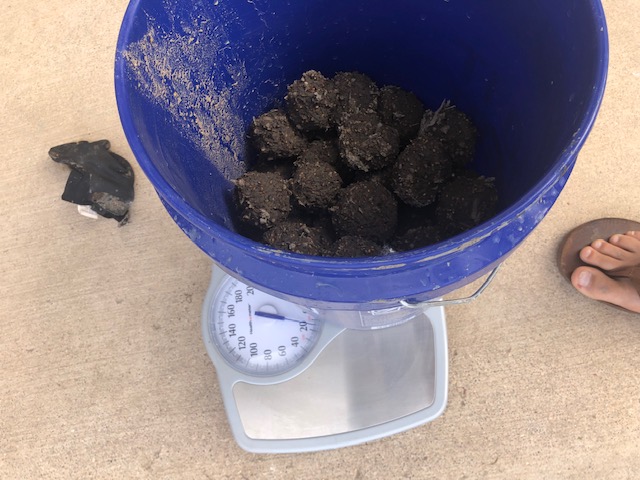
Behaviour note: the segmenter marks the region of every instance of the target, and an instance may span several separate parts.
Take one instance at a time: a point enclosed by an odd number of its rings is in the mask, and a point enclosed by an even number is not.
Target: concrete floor
[[[469,479],[483,478],[608,479],[636,478],[640,469],[640,318],[579,297],[556,272],[554,251],[567,229],[602,215],[640,219],[637,191],[640,184],[640,12],[637,0],[606,0],[611,50],[609,83],[598,121],[557,204],[525,243],[508,260],[493,284],[474,304],[448,309],[450,377],[448,409],[433,423],[372,443],[339,450],[295,455],[252,455],[238,448],[230,435],[215,375],[200,338],[200,309],[209,279],[210,262],[172,222],[136,163],[136,197],[130,225],[120,229],[110,220],[93,221],[77,215],[74,206],[59,199],[69,170],[48,160],[49,147],[82,139],[110,139],[113,151],[133,160],[117,115],[112,78],[114,46],[127,1],[86,2],[77,0],[7,1],[0,14],[1,90],[0,129],[3,135],[0,205],[4,220],[0,233],[0,478],[6,479],[131,478],[269,478],[364,478]]]

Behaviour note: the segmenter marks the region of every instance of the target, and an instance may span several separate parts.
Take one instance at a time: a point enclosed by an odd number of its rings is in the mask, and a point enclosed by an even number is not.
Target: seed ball
[[[494,215],[498,199],[497,190],[492,179],[481,177],[476,178],[461,176],[443,187],[436,209],[436,215],[439,224],[448,224],[459,230],[465,230],[473,227],[487,220]]]
[[[354,183],[343,189],[338,196],[338,202],[332,210],[332,223],[338,236],[358,236],[382,243],[392,237],[395,231],[397,223],[397,202],[393,194],[386,189],[381,183],[373,181],[363,181]]]
[[[330,164],[322,161],[298,161],[291,182],[291,189],[295,199],[300,206],[311,209],[320,210],[326,209],[333,205],[335,199],[342,186],[342,180],[340,176]]]
[[[264,158],[260,158],[251,170],[259,172],[271,172],[276,173],[286,180],[290,179],[294,171],[294,163],[289,159],[280,159],[268,160]]]
[[[397,130],[381,123],[379,117],[375,114],[354,114],[344,118],[344,123],[338,127],[339,136],[338,141],[340,153],[345,162],[353,169],[367,172],[380,169],[394,162],[399,152],[399,138]]]
[[[422,226],[418,227],[412,228],[400,235],[396,235],[390,242],[393,249],[400,252],[412,250],[432,245],[441,241],[444,237],[442,230],[436,226]]]
[[[391,181],[393,190],[404,203],[416,207],[425,207],[436,201],[440,187],[452,176],[452,163],[446,155],[441,142],[431,135],[423,135],[416,138],[401,152],[392,168]]]
[[[377,256],[377,255],[381,254],[382,248],[376,243],[363,237],[353,236],[344,236],[335,241],[332,247],[332,255],[336,257],[347,257],[351,258]]]
[[[331,240],[321,228],[308,226],[304,222],[296,220],[289,220],[277,225],[264,233],[263,239],[264,243],[278,249],[285,250],[295,253],[319,256],[324,254],[329,245],[331,245]]]
[[[394,128],[398,131],[401,144],[405,145],[413,138],[417,135],[425,109],[422,103],[415,94],[396,86],[386,86],[381,89],[378,104],[378,112],[383,123]]]
[[[315,140],[310,142],[306,149],[299,155],[299,160],[304,161],[320,161],[325,162],[333,166],[336,166],[340,160],[338,148],[336,142],[332,140]]]
[[[359,114],[372,113],[376,112],[378,103],[378,98],[380,91],[374,81],[366,75],[358,72],[339,72],[334,76],[333,81],[336,92],[336,105],[332,117],[333,122],[336,126],[342,124],[343,118],[354,114]]]
[[[293,126],[289,121],[284,111],[278,109],[274,109],[254,119],[250,131],[250,141],[254,147],[262,157],[271,160],[281,158],[292,158],[296,157],[302,153],[306,147],[306,141]]]
[[[288,184],[278,173],[270,172],[261,172],[249,171],[235,181],[236,193],[242,221],[249,225],[263,229],[271,228],[276,224],[285,220],[291,211],[291,204],[290,200],[291,194]]]
[[[353,177],[353,172],[342,159],[338,150],[337,139],[331,139],[327,140],[315,140],[311,142],[305,150],[299,157],[299,161],[305,162],[308,161],[320,161],[325,162],[334,167],[344,182],[349,183]]]
[[[450,107],[444,109],[437,122],[430,128],[434,135],[442,141],[446,153],[453,162],[455,168],[465,168],[473,159],[475,152],[478,135],[477,129],[467,116],[455,107]]]
[[[326,131],[331,128],[330,118],[336,106],[337,92],[333,82],[315,70],[309,70],[302,75],[301,79],[293,82],[288,88],[288,92],[285,98],[286,105],[290,120],[298,129],[304,132]]]

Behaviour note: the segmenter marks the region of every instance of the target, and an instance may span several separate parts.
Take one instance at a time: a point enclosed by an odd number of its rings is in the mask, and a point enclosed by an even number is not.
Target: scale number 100
[[[259,355],[257,343],[249,343],[249,351],[251,358]],[[265,349],[263,352],[264,360],[268,361],[273,359],[274,352],[270,349]],[[277,355],[284,358],[287,354],[287,347],[284,345],[279,346],[277,351]],[[245,337],[239,337],[238,342],[239,342],[238,347],[240,350],[246,348],[246,342]],[[299,347],[299,337],[293,336],[295,337],[291,337],[291,347]]]

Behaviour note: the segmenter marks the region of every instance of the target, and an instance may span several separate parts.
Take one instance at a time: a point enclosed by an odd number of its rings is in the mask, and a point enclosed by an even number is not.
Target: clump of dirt
[[[376,256],[381,254],[381,247],[376,243],[368,239],[361,237],[348,235],[339,238],[333,245],[331,252],[333,256],[338,257],[352,257],[350,258]]]
[[[301,160],[296,163],[296,168],[290,182],[293,195],[299,206],[312,210],[323,210],[331,207],[342,186],[342,179],[333,166],[326,162],[319,160]]]
[[[300,131],[310,133],[318,131],[328,131],[331,127],[331,119],[336,103],[337,92],[330,80],[325,77],[319,72],[311,70],[304,73],[301,79],[293,82],[288,88],[288,92],[285,99],[288,114],[291,121]]]
[[[295,253],[310,255],[318,255],[318,252],[323,252],[332,244],[331,239],[321,227],[315,227],[307,225],[302,220],[286,220],[265,232],[263,238],[264,243],[278,249],[288,250]]]
[[[433,136],[425,133],[413,140],[402,152],[394,163],[391,174],[391,185],[397,196],[408,205],[419,207],[424,207],[434,203],[437,199],[441,186],[451,178],[453,165],[451,160],[446,154],[445,149],[441,142]]]
[[[436,208],[436,217],[439,223],[446,224],[463,231],[477,225],[494,213],[493,209],[498,199],[493,182],[482,177],[470,177],[460,176],[442,188],[439,202]]]
[[[381,88],[369,77],[359,72],[340,72],[331,78],[311,69],[289,86],[282,109],[273,109],[254,119],[249,131],[250,142],[257,153],[253,168],[235,181],[239,230],[255,240],[276,248],[306,255],[347,257],[372,257],[395,251],[408,251],[428,246],[482,223],[495,214],[498,198],[494,180],[477,174],[470,167],[473,163],[478,131],[466,115],[446,101],[435,111],[428,110],[414,93],[395,86],[386,85]]]
[[[332,214],[332,224],[338,236],[357,236],[379,242],[384,242],[390,239],[395,232],[397,224],[397,201],[393,194],[380,183],[375,181],[364,180],[353,183],[341,191],[336,204],[331,210]]]
[[[280,158],[295,158],[305,150],[306,145],[306,141],[290,121],[287,115],[283,110],[274,109],[253,120],[251,136],[254,146],[261,156],[268,160],[272,160]]]
[[[382,123],[378,115],[373,113],[356,113],[343,117],[343,122],[338,127],[338,138],[339,152],[349,167],[366,172],[380,169],[393,163],[399,152],[399,135],[396,129]]]
[[[357,72],[339,72],[333,78],[333,84],[336,91],[336,103],[331,117],[335,126],[343,125],[348,123],[348,117],[355,114],[360,114],[375,113],[377,109],[380,90],[373,80],[364,74]]]
[[[386,86],[381,89],[378,104],[378,112],[382,122],[396,129],[399,135],[400,141],[403,146],[416,136],[419,130],[425,109],[422,103],[415,94],[395,86]]]
[[[291,211],[291,193],[288,182],[279,174],[272,172],[247,172],[235,182],[236,186],[236,196],[241,213],[241,220],[250,226],[262,229],[268,229],[274,227],[287,219]]]

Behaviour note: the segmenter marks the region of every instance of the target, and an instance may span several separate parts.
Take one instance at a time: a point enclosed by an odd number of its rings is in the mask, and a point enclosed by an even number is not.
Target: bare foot
[[[571,282],[578,291],[589,298],[614,304],[633,312],[640,313],[640,293],[636,287],[629,278],[615,277],[617,271],[636,267],[640,268],[640,232],[628,232],[624,234],[615,234],[607,241],[600,239],[595,241],[589,246],[582,248],[579,255],[582,261],[597,268],[582,266],[575,269],[571,276]]]

